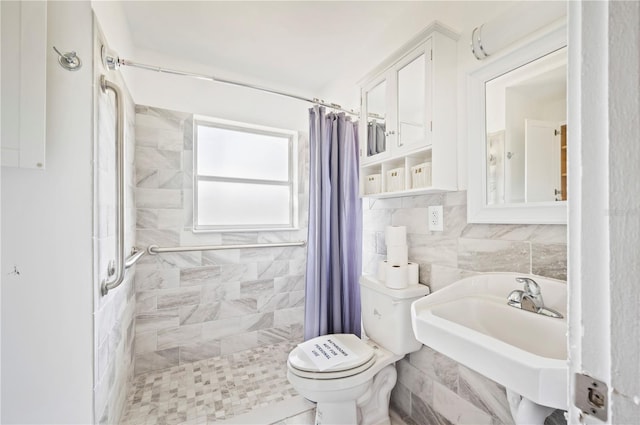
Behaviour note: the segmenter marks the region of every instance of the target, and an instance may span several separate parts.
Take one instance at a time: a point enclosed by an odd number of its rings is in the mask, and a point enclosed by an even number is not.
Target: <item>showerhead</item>
[[[104,45],[102,45],[101,54],[102,61],[105,67],[110,70],[116,70],[122,65],[122,61],[119,57],[115,51],[109,49]]]

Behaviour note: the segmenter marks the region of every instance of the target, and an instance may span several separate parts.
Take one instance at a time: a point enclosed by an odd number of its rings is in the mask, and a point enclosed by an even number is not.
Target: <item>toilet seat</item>
[[[376,360],[375,351],[373,347],[363,341],[355,335],[351,334],[334,334],[330,336],[338,342],[352,351],[355,355],[354,359],[337,365],[325,370],[320,371],[304,352],[298,347],[294,348],[289,355],[288,360],[289,369],[294,374],[303,378],[318,379],[336,379],[351,376],[363,372],[372,366]],[[327,337],[325,336],[318,339]]]

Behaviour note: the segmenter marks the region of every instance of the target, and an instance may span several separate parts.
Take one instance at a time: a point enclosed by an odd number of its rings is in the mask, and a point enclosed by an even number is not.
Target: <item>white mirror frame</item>
[[[494,59],[487,59],[488,63],[468,74],[468,186],[467,199],[469,223],[543,224],[567,224],[567,201],[553,202],[519,203],[488,205],[486,201],[487,196],[485,86],[486,82],[516,68],[567,45],[566,22],[550,26],[547,30],[536,34],[535,38]]]

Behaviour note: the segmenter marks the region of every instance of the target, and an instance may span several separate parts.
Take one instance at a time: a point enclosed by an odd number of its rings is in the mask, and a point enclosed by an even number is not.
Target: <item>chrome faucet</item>
[[[535,313],[555,318],[563,318],[562,314],[552,309],[545,307],[543,299],[539,285],[532,278],[518,277],[516,281],[524,284],[524,290],[513,290],[508,296],[507,301],[510,306]]]

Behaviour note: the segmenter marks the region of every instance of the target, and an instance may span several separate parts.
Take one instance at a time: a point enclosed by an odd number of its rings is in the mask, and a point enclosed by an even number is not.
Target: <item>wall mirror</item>
[[[366,93],[366,105],[368,117],[367,120],[367,156],[373,156],[387,151],[386,142],[386,119],[387,113],[386,109],[387,89],[387,81],[383,80]]]
[[[469,160],[468,217],[471,223],[566,223],[567,183],[567,152],[566,135],[569,130],[567,122],[567,49],[563,26],[491,61],[469,74]]]
[[[426,114],[425,101],[425,81],[426,65],[425,58],[423,53],[401,68],[397,73],[398,131],[398,144],[401,146],[423,141],[425,136],[424,118]]]

